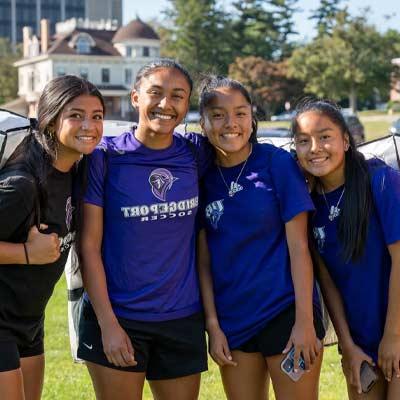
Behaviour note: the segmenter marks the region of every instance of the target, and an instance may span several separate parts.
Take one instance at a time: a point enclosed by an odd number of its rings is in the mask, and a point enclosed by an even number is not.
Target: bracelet
[[[23,243],[23,246],[25,254],[26,261],[26,265],[30,265],[28,254],[26,243]]]

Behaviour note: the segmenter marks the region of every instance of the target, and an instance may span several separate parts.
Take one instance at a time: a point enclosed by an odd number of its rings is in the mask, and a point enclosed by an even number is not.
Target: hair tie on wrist
[[[26,243],[23,243],[24,250],[25,254],[26,261],[26,265],[30,265],[28,254],[27,247],[26,248]]]

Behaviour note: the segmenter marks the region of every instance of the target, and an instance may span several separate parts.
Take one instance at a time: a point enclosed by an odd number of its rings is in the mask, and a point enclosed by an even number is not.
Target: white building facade
[[[19,90],[18,95],[25,101],[28,115],[32,116],[36,115],[38,99],[46,83],[55,77],[69,74],[78,75],[90,81],[99,88],[105,99],[107,110],[107,119],[124,119],[129,120],[133,118],[133,110],[130,104],[129,94],[135,77],[139,69],[145,64],[160,56],[160,41],[158,36],[150,26],[137,19],[118,29],[103,21],[101,26],[87,21],[71,20],[56,25],[56,33],[51,39],[48,33],[49,26],[46,20],[41,21],[41,35],[40,39],[32,35],[30,28],[24,28],[24,40],[23,44],[24,58],[13,64],[19,69]]]

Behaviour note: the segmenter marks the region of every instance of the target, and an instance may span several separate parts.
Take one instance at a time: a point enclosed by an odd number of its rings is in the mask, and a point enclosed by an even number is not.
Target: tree
[[[203,72],[212,71],[220,73],[227,73],[228,66],[232,59],[230,47],[229,22],[227,16],[218,5],[216,0],[169,0],[170,6],[165,11],[165,19],[166,25],[159,30],[162,41],[163,55],[172,57],[183,63],[189,70],[192,74],[197,75]]]
[[[232,33],[234,40],[234,55],[244,57],[251,56],[258,57],[262,57],[266,59],[271,59],[276,49],[276,44],[278,37],[278,33],[275,24],[273,13],[265,9],[265,1],[261,0],[240,0],[232,3],[237,15],[233,22]]]
[[[18,73],[17,68],[13,67],[13,63],[20,57],[19,54],[13,54],[10,44],[8,40],[0,37],[0,105],[6,102],[14,99],[17,97],[18,89]]]
[[[297,6],[298,0],[269,0],[270,4],[272,8],[273,14],[275,21],[275,26],[277,30],[278,34],[277,46],[279,49],[279,58],[282,59],[289,57],[293,50],[294,46],[289,40],[290,35],[296,35],[299,33],[295,31],[294,22],[294,13],[301,11]]]
[[[292,78],[288,78],[288,64],[287,60],[277,61],[268,61],[260,57],[251,57],[237,58],[229,68],[229,76],[243,83],[249,91],[256,105],[262,109],[266,115],[270,115],[276,112],[287,101],[291,101],[303,93],[304,85],[299,81]]]
[[[385,57],[391,60],[395,58],[399,58],[400,52],[400,32],[392,29],[391,29],[384,33],[383,40],[385,44],[384,47],[387,52]],[[392,70],[390,86],[391,89],[399,93],[400,93],[399,89],[400,75],[400,67],[398,64],[392,65]]]
[[[305,82],[305,90],[319,96],[333,98],[337,101],[348,95],[350,106],[355,112],[357,105],[357,95],[364,99],[377,91],[381,92],[388,91],[390,83],[390,75],[392,67],[388,49],[389,43],[385,41],[375,27],[368,24],[364,14],[353,18],[346,13],[341,13],[337,15],[331,36],[319,36],[311,43],[294,51],[289,63],[289,71],[290,75]]]
[[[231,3],[236,13],[236,17],[234,20],[232,34],[235,39],[233,43],[235,48],[234,55],[242,57],[250,56],[261,57],[265,59],[279,59],[291,52],[291,47],[288,43],[288,36],[295,34],[293,17],[294,13],[299,10],[295,6],[299,0],[242,0]]]
[[[312,11],[312,15],[308,18],[316,21],[316,27],[318,34],[318,36],[329,35],[331,34],[334,26],[337,15],[342,12],[346,9],[340,6],[343,0],[320,0],[320,4],[318,8]]]

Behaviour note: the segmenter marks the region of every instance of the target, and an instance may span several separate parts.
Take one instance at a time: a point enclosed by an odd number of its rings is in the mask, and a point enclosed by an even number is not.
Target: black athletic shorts
[[[34,339],[30,342],[22,342],[18,339],[0,339],[0,372],[11,371],[20,368],[20,358],[30,357],[40,355],[44,353],[44,329],[43,322]]]
[[[239,350],[248,353],[260,352],[264,357],[268,357],[281,354],[288,342],[295,320],[295,305],[293,305],[284,310],[274,318],[259,332],[247,341],[246,342],[230,350]],[[321,340],[325,337],[325,331],[320,311],[314,308],[314,325],[317,337]]]
[[[146,372],[147,380],[172,379],[202,372],[207,370],[207,348],[205,336],[205,327],[203,313],[199,313],[183,318],[168,321],[154,322],[137,321],[118,318],[120,324],[130,338],[134,349],[134,357],[138,364],[133,367],[119,367],[109,363],[103,350],[101,331],[92,307],[89,303],[85,301],[82,310],[82,315],[79,326],[79,338],[78,357],[84,360],[114,369],[133,372]]]

